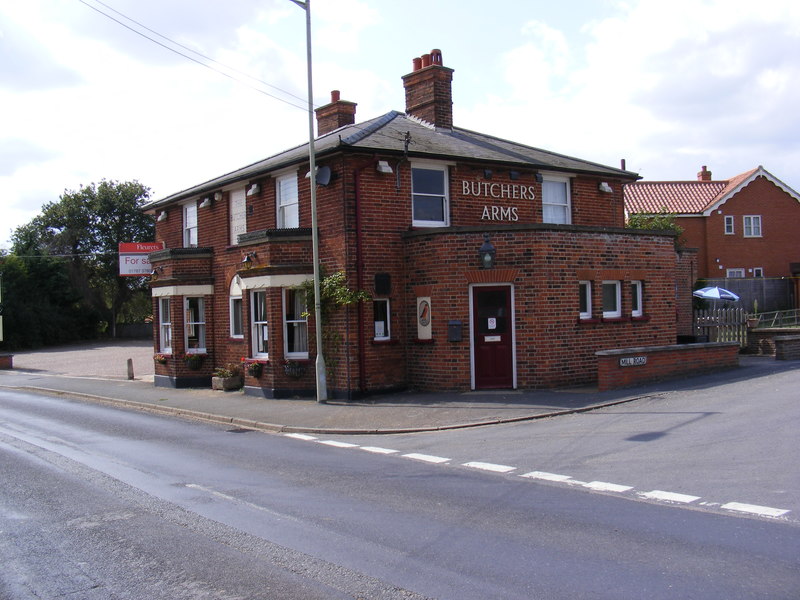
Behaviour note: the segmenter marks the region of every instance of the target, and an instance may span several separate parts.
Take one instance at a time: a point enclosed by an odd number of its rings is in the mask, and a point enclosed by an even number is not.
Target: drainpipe
[[[364,167],[360,167],[354,170],[355,199],[356,257],[357,288],[360,292],[364,288],[363,250],[361,220],[361,171]],[[365,373],[366,375],[365,350],[364,307],[362,302],[357,302],[358,328],[358,357],[359,379],[359,390],[363,395],[366,391]]]

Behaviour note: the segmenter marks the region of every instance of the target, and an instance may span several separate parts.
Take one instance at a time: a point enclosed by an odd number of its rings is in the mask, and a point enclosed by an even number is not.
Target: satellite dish
[[[317,184],[325,186],[329,184],[331,180],[331,170],[329,166],[324,166],[317,169],[316,180]]]

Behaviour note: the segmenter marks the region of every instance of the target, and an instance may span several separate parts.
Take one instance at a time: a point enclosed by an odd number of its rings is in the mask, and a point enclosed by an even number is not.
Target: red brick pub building
[[[638,178],[632,173],[456,127],[452,123],[451,69],[443,66],[440,51],[413,60],[413,71],[403,77],[407,112],[393,112],[356,124],[354,105],[333,92],[331,102],[317,110],[316,162],[320,257],[325,274],[344,272],[349,288],[368,292],[372,299],[335,310],[324,329],[334,340],[325,351],[329,397],[342,399],[401,389],[446,390],[541,388],[596,382],[597,351],[625,347],[675,344],[681,307],[689,307],[693,268],[675,250],[673,237],[665,232],[625,230],[622,185]],[[157,386],[207,386],[214,367],[244,359],[261,365],[260,373],[245,375],[245,393],[272,397],[314,396],[315,388],[314,306],[309,317],[298,286],[313,277],[308,148],[305,144],[147,205],[144,210],[157,217],[156,238],[166,249],[151,254]]]

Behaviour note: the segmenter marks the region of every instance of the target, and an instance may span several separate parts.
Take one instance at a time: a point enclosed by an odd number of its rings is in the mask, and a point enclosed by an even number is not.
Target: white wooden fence
[[[743,348],[747,343],[746,311],[741,308],[731,308],[728,307],[694,311],[694,319],[695,335],[702,336],[707,336],[709,342],[718,342],[737,341]]]

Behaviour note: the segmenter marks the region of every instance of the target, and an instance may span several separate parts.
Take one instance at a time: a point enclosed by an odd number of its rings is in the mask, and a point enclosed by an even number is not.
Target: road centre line
[[[482,462],[466,462],[462,466],[499,473],[507,473],[516,469],[516,467]]]
[[[308,441],[315,441],[317,438],[314,436],[309,435],[300,433],[284,433],[283,435],[287,437]]]
[[[555,482],[565,482],[572,479],[570,476],[538,471],[533,471],[520,475],[520,476],[525,478],[538,479]]]
[[[361,446],[360,449],[369,452],[373,453],[386,455],[398,453],[398,450],[389,449],[380,447],[368,446]]]
[[[358,447],[358,444],[343,442],[332,440],[319,440],[318,443],[334,447],[341,448],[353,448]]]

